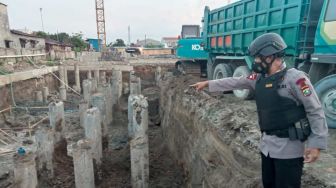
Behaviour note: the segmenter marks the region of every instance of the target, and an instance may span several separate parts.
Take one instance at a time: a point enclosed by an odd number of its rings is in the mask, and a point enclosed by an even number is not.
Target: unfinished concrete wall
[[[51,74],[47,74],[49,75],[46,75],[42,78],[36,78],[18,82],[14,82],[12,85],[12,90],[14,94],[14,98],[16,102],[31,100],[33,100],[34,92],[37,90],[42,90],[44,86],[48,86],[50,92],[54,92],[58,90],[59,84],[55,77],[54,78]],[[9,83],[8,85],[0,87],[0,93],[2,100],[0,100],[0,109],[6,108],[8,105],[12,104],[11,90],[11,86]]]
[[[163,135],[170,149],[181,164],[183,164],[187,172],[190,187],[260,187],[260,165],[258,147],[259,133],[256,128],[256,114],[252,119],[246,118],[246,113],[253,113],[252,109],[246,108],[239,106],[228,105],[213,98],[204,93],[198,93],[187,86],[195,81],[192,76],[184,79],[178,80],[173,79],[168,82],[163,82],[162,87],[160,104],[161,108]],[[231,98],[225,100],[236,100]]]
[[[76,53],[76,57],[79,61],[84,62],[95,62],[99,61],[99,60],[101,56],[101,52],[83,52],[85,51]]]

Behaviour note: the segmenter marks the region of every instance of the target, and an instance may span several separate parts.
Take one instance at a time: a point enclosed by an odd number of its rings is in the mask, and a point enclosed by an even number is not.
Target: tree
[[[86,49],[87,47],[87,43],[82,39],[83,35],[80,33],[75,33],[71,35],[68,35],[70,34],[64,32],[52,34],[46,33],[42,31],[39,31],[35,33],[37,36],[42,37],[46,39],[51,39],[57,41],[61,43],[67,44],[71,44],[74,48],[75,51],[82,51]]]
[[[77,51],[82,51],[86,49],[87,48],[87,44],[82,38],[83,35],[79,33],[75,33],[72,37],[71,35],[71,40],[70,40],[72,45],[74,46],[76,52]]]
[[[116,39],[116,40],[112,45],[112,47],[125,47],[126,46],[123,40],[121,39]]]

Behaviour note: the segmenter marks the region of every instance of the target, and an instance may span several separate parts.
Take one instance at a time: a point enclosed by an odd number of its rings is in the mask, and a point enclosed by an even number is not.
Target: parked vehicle
[[[284,39],[288,46],[285,60],[288,67],[295,67],[306,72],[309,76],[316,90],[326,114],[329,127],[336,127],[336,17],[336,0],[243,0],[212,10],[206,7],[204,13],[204,23],[203,32],[204,50],[208,53],[207,64],[207,75],[208,79],[216,79],[233,76],[249,76],[253,60],[246,54],[249,44],[257,37],[268,32],[274,32],[280,34]],[[252,92],[248,90],[235,90],[234,93],[238,98],[247,99],[253,96]]]
[[[201,76],[206,77],[207,52],[205,52],[202,45],[203,39],[200,35],[200,25],[183,25],[180,37],[177,47],[176,51],[176,55],[179,59],[175,65],[178,70],[184,74],[194,74],[199,75],[201,72]]]

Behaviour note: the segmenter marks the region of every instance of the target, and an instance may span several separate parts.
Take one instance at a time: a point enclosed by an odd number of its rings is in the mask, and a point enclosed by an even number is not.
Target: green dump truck
[[[286,64],[290,67],[295,67],[308,73],[320,99],[326,114],[329,127],[336,127],[336,0],[242,0],[232,4],[212,10],[206,7],[204,13],[204,20],[203,35],[204,49],[208,52],[207,69],[207,75],[208,79],[216,79],[233,76],[246,76],[250,74],[251,65],[253,60],[246,55],[249,44],[257,37],[268,32],[274,32],[280,34],[284,39],[288,46],[286,50]],[[233,92],[237,97],[245,99],[252,97],[252,92],[248,90],[237,90]]]

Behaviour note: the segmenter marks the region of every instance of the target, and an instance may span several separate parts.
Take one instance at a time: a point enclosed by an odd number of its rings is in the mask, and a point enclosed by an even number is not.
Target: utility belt
[[[290,126],[286,129],[275,130],[271,130],[261,131],[264,132],[268,135],[274,135],[280,138],[288,138],[291,140],[299,140],[303,142],[306,140],[311,133],[311,128],[309,122],[307,118],[304,118],[294,124]]]

